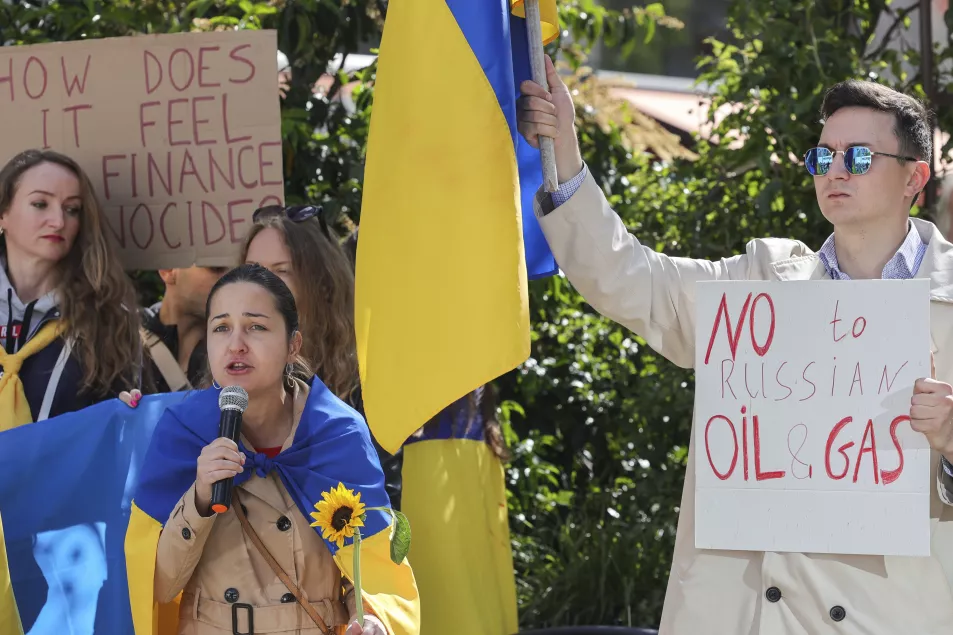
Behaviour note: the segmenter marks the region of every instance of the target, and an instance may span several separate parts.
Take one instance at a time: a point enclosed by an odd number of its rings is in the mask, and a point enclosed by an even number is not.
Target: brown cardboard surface
[[[0,48],[0,165],[29,148],[49,148],[73,157],[88,172],[106,216],[108,236],[117,243],[126,269],[172,268],[192,265],[225,266],[236,264],[237,250],[257,206],[283,202],[282,162],[278,84],[275,67],[276,39],[275,31],[236,31],[131,37]]]

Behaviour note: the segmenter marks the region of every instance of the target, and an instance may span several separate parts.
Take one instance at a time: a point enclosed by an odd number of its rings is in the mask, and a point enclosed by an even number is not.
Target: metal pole
[[[921,59],[921,75],[928,108],[933,109],[937,108],[937,101],[934,66],[932,28],[932,2],[928,0],[919,0]],[[933,175],[935,163],[933,157],[929,157],[930,163],[931,177],[925,188],[925,207],[938,214],[947,212],[934,209],[937,196],[936,180]],[[933,122],[931,119],[931,135],[934,134]],[[938,152],[938,148],[934,148],[934,156]]]

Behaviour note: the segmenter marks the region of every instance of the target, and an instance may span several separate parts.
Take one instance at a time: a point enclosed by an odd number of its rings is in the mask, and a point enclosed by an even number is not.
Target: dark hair
[[[127,388],[135,385],[141,363],[141,348],[135,290],[105,232],[105,219],[89,178],[78,164],[68,156],[49,150],[28,150],[15,155],[0,171],[0,218],[10,210],[24,174],[34,167],[44,164],[58,165],[75,175],[79,183],[81,204],[79,232],[68,254],[56,264],[58,278],[56,288],[62,319],[67,326],[65,337],[74,341],[74,349],[83,369],[82,388],[97,396],[103,396],[120,387]],[[7,255],[6,237],[0,234],[0,254]]]
[[[899,141],[899,154],[912,156],[924,161],[930,161],[932,156],[933,139],[930,113],[921,101],[875,82],[864,80],[847,80],[834,85],[826,92],[821,107],[821,118],[826,120],[839,110],[848,107],[861,107],[875,110],[893,115],[895,120],[894,132]]]
[[[277,309],[286,325],[288,342],[292,338],[295,332],[299,331],[299,318],[294,296],[282,279],[260,264],[250,263],[241,265],[227,272],[211,288],[206,305],[206,323],[211,318],[211,302],[218,292],[228,285],[238,283],[249,283],[256,284],[270,293],[273,298]],[[313,374],[304,359],[299,354],[294,363],[293,376],[302,379],[309,379]],[[205,385],[211,384],[210,378],[206,377]]]

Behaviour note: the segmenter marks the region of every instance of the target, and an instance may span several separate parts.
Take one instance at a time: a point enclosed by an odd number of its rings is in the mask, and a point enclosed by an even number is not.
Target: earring
[[[223,387],[216,382],[218,381],[213,380],[212,385],[213,388],[217,390],[221,390],[222,388]]]
[[[289,376],[293,374],[294,368],[293,364],[289,363],[287,363],[285,369],[285,374]]]

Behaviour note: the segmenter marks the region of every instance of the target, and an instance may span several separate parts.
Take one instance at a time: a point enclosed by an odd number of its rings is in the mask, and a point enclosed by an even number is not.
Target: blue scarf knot
[[[245,466],[253,468],[259,477],[264,478],[273,470],[275,469],[275,462],[265,454],[256,452],[251,454],[248,462]]]

